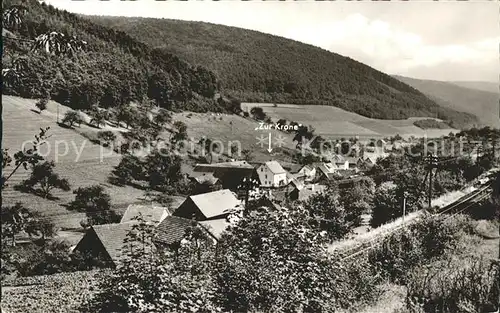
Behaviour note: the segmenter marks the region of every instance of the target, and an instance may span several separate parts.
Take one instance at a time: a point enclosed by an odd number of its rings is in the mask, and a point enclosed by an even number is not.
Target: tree
[[[250,114],[252,114],[253,118],[257,120],[264,120],[266,117],[267,116],[262,107],[254,107],[250,109]]]
[[[175,143],[182,141],[187,139],[188,135],[187,134],[187,126],[184,122],[180,121],[176,121],[173,125],[176,131],[173,136],[172,138],[172,142]]]
[[[111,131],[100,131],[98,134],[98,138],[104,147],[107,147],[116,140],[116,135]]]
[[[250,161],[254,158],[253,155],[252,151],[248,149],[243,149],[245,150],[242,150],[243,159],[248,162],[249,161]]]
[[[62,123],[68,125],[69,127],[73,127],[74,124],[78,124],[79,127],[83,121],[83,118],[79,112],[75,111],[67,111],[62,121]]]
[[[45,97],[36,102],[35,106],[39,109],[39,113],[47,109],[48,99],[49,101],[49,99]]]
[[[76,196],[74,201],[69,204],[70,209],[85,213],[90,224],[104,224],[116,222],[119,220],[119,216],[111,208],[111,199],[108,193],[106,193],[103,187],[99,185],[94,185],[92,186],[79,188],[73,192]]]
[[[19,151],[14,154],[15,163],[15,167],[12,171],[8,176],[3,176],[3,171],[2,172],[2,178],[1,185],[3,190],[7,186],[7,182],[18,169],[22,166],[27,170],[29,165],[34,166],[44,158],[39,155],[38,151],[41,146],[46,143],[46,140],[51,136],[47,136],[47,133],[50,127],[40,128],[40,131],[38,135],[35,135],[35,139],[32,143],[32,147]],[[2,150],[2,169],[4,170],[10,164],[11,160],[12,160],[8,154],[7,150]]]
[[[171,122],[172,118],[171,114],[166,110],[164,109],[160,109],[160,111],[155,116],[153,120],[153,122],[162,127],[164,127],[164,125]]]
[[[93,108],[89,113],[89,114],[91,117],[89,124],[94,125],[99,128],[102,126],[100,125],[105,125],[106,121],[106,114],[105,110],[102,110],[97,107],[93,107]]]
[[[312,139],[314,135],[313,134],[314,130],[310,129],[306,126],[304,125],[300,125],[302,126],[298,126],[298,130],[297,130],[295,135],[293,139],[293,141],[297,141],[297,147],[301,146],[303,142],[304,139],[310,140]]]
[[[308,212],[299,207],[288,210],[262,207],[244,216],[221,237],[217,249],[215,268],[215,275],[218,299],[223,311],[244,312],[335,312],[351,299],[339,291],[349,287],[349,280],[345,274],[345,270],[338,267],[324,256],[322,245],[327,242],[326,238],[310,227]]]
[[[26,226],[26,232],[31,236],[35,235],[40,237],[41,242],[44,246],[48,238],[52,238],[57,234],[55,226],[53,222],[49,219],[38,212],[32,212],[32,218],[28,222]]]
[[[146,157],[145,164],[145,168],[149,183],[150,188],[161,191],[166,191],[173,187],[174,184],[178,182],[181,177],[181,159],[166,149],[156,149],[151,154]]]
[[[369,224],[373,227],[377,227],[386,223],[402,215],[398,215],[401,206],[396,194],[396,186],[391,183],[387,182],[381,184],[376,190],[374,198],[374,205],[372,213],[372,217]]]
[[[54,169],[55,165],[54,161],[45,161],[45,162],[36,164],[32,167],[32,171],[29,179],[22,182],[22,187],[26,188],[36,194],[40,194],[42,197],[47,198],[51,197],[53,195],[51,193],[53,189],[59,189],[65,191],[71,190],[69,182],[65,179],[60,177],[58,174],[54,173]],[[34,188],[38,185],[39,187],[38,189]]]
[[[134,125],[137,121],[139,113],[137,109],[128,105],[120,105],[117,111],[116,117],[119,123],[120,122],[124,122],[126,126],[127,130],[131,125]]]
[[[2,24],[4,28],[9,29],[15,29],[19,27],[22,23],[23,21],[22,19],[24,15],[28,11],[27,7],[26,7],[22,5],[13,5],[3,11],[2,18]]]
[[[373,206],[373,200],[375,193],[375,184],[371,178],[367,178],[362,184],[357,184],[351,188],[344,188],[340,190],[340,197],[339,199],[340,203],[348,213],[350,215],[349,219],[353,221],[355,226],[360,226],[362,221],[361,216],[363,214],[369,213]]]
[[[32,223],[34,216],[33,212],[18,202],[13,206],[7,206],[1,208],[1,228],[2,238],[6,237],[11,239],[11,245],[14,246],[16,245],[15,236],[22,231],[30,232],[30,228],[27,227]]]
[[[124,154],[119,164],[115,168],[112,173],[113,175],[112,177],[114,182],[120,185],[128,184],[135,180],[139,180],[139,181],[144,179],[144,167],[145,165],[138,157],[131,154]]]
[[[281,125],[285,126],[283,125],[287,125],[287,120],[282,118],[278,120],[277,123],[277,124]]]
[[[3,170],[12,163],[12,159],[8,152],[8,149],[2,149],[2,157],[1,161],[2,169]]]
[[[204,136],[199,140],[198,144],[200,145],[203,152],[204,153],[211,152],[212,142],[212,140],[211,139]]]
[[[329,192],[319,193],[312,196],[304,203],[304,207],[309,215],[309,222],[313,229],[316,229],[318,232],[325,231],[329,239],[335,240],[343,238],[350,233],[353,228],[359,225],[362,212],[348,212],[341,204],[338,196],[335,191],[331,190]]]
[[[87,45],[87,41],[79,40],[74,36],[68,36],[62,33],[52,31],[40,35],[36,37],[32,44],[31,51],[38,51],[43,50],[44,52],[58,56],[67,54],[71,55],[78,51],[82,51],[84,46]]]

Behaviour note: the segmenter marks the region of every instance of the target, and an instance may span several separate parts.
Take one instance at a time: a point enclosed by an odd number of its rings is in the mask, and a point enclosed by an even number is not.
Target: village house
[[[241,201],[237,199],[234,193],[227,189],[191,196],[190,195],[177,209],[172,215],[189,219],[194,219],[198,221],[213,220],[213,219],[226,218],[229,214],[240,211],[243,209]]]
[[[388,156],[388,154],[383,152],[366,152],[363,154],[363,158],[366,164],[370,166],[376,164],[376,163],[380,158],[384,158]]]
[[[121,263],[127,256],[127,251],[122,249],[124,246],[127,235],[137,223],[136,220],[122,223],[112,224],[94,225],[88,228],[85,234],[73,250],[73,253],[77,253],[83,256],[86,260],[89,266],[102,267],[115,267]],[[127,244],[129,249],[135,248],[135,243],[131,242]]]
[[[297,173],[296,177],[304,177],[302,178],[306,181],[313,181],[316,176],[316,168],[310,165],[304,165]]]
[[[364,162],[363,158],[359,157],[347,157],[346,160],[348,161],[349,165],[348,169],[355,170],[357,171],[364,168],[365,165]]]
[[[159,224],[156,230],[156,236],[154,240],[155,244],[158,248],[167,248],[175,250],[178,249],[182,241],[188,234],[188,232],[196,227],[199,227],[205,231],[208,238],[211,239],[214,244],[216,243],[218,237],[215,236],[213,232],[208,231],[207,227],[200,222],[193,220],[181,217],[175,216],[169,216]],[[217,236],[220,236],[220,233],[217,233]]]
[[[346,170],[349,169],[349,162],[345,157],[341,155],[335,154],[330,157],[331,163],[334,164],[337,169],[342,169]]]
[[[275,188],[285,186],[287,185],[287,173],[280,164],[276,161],[270,161],[260,165],[257,169],[257,173],[259,178],[261,187],[268,187]]]
[[[205,173],[206,177],[211,175],[218,180],[216,184],[218,184],[224,189],[228,189],[233,191],[237,191],[244,178],[259,179],[254,166],[245,161],[231,161],[233,162],[228,162],[208,164],[197,164],[191,174],[191,178],[195,179],[204,176],[199,173]]]
[[[289,199],[294,201],[298,200],[299,201],[305,201],[315,194],[323,192],[326,190],[326,186],[317,184],[312,184],[308,185],[304,185],[299,188],[300,187],[295,187],[289,194]]]
[[[326,180],[324,179],[329,180],[334,179],[335,176],[338,175],[337,170],[338,172],[338,167],[332,163],[330,162],[328,163],[314,163],[313,165],[316,170],[316,174],[315,181]]]

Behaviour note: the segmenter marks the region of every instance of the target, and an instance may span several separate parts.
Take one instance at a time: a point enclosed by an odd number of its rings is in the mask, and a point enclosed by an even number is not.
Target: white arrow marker
[[[269,148],[266,150],[270,153],[272,151],[271,144],[271,133],[269,133]]]

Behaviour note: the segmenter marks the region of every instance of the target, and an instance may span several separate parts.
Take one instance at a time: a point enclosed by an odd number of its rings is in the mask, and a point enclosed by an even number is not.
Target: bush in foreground
[[[492,312],[498,309],[498,305],[500,274],[500,269],[499,264],[493,264],[484,260],[473,258],[468,259],[446,260],[436,263],[431,266],[421,267],[412,272],[409,276],[408,291],[406,300],[408,309],[412,313],[461,313],[484,312]]]
[[[377,267],[382,275],[396,282],[406,282],[408,270],[428,263],[444,255],[445,252],[457,246],[464,232],[472,233],[473,229],[469,219],[460,216],[453,218],[446,216],[427,216],[420,222],[408,226],[404,229],[393,234],[384,239],[380,247],[370,251],[368,258],[371,264]]]

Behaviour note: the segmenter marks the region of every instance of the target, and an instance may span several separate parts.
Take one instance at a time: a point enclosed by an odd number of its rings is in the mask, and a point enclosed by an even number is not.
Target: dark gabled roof
[[[94,231],[98,238],[101,242],[104,248],[112,260],[115,264],[119,263],[123,258],[124,256],[121,252],[121,250],[124,245],[124,241],[128,233],[131,231],[134,224],[138,224],[134,221],[124,223],[114,224],[93,225],[89,231]]]
[[[156,241],[169,245],[175,244],[180,242],[184,237],[186,233],[186,230],[197,223],[189,219],[184,218],[175,216],[169,216],[162,221],[157,228],[157,234]]]

